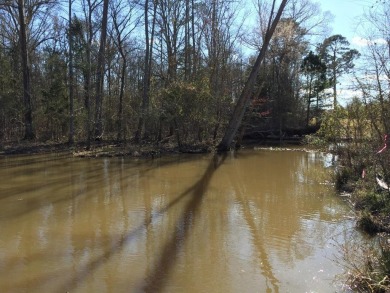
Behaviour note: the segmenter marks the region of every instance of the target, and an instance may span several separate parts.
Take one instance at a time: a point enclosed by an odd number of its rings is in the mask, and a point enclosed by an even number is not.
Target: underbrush
[[[342,265],[346,268],[345,282],[349,292],[390,292],[390,190],[386,190],[378,185],[377,178],[382,178],[384,182],[390,183],[390,151],[378,152],[381,146],[370,141],[348,141],[341,143],[332,143],[323,137],[314,135],[306,137],[306,143],[322,149],[327,145],[338,158],[333,180],[337,191],[344,194],[356,213],[358,229],[366,233],[369,240],[365,245],[358,241],[354,241],[353,237],[342,246],[344,260]]]
[[[381,165],[364,149],[357,151],[352,149],[346,150],[339,150],[340,161],[334,176],[335,186],[339,192],[345,192],[349,194],[349,201],[356,211],[357,221],[357,227],[369,235],[372,239],[371,244],[365,245],[349,243],[344,247],[345,263],[348,270],[347,283],[350,289],[355,292],[390,292],[390,192],[378,186],[377,182],[378,170],[383,172]],[[370,164],[370,161],[375,163]]]
[[[368,244],[363,245],[352,240],[342,247],[343,253],[343,264],[347,272],[346,277],[346,283],[348,286],[349,291],[358,292],[363,292],[382,293],[389,292],[390,288],[390,244],[388,234],[379,234],[375,239]]]

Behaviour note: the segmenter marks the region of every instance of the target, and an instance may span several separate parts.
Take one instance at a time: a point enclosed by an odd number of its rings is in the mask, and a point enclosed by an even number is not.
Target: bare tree
[[[34,139],[35,137],[33,126],[32,113],[31,80],[31,68],[30,64],[28,48],[27,29],[28,24],[26,19],[25,8],[25,4],[24,0],[18,0],[17,5],[18,14],[19,22],[19,39],[22,61],[23,83],[23,94],[25,110],[25,134],[24,139]]]
[[[74,18],[72,25],[72,36],[77,40],[77,44],[80,49],[78,54],[77,67],[82,71],[84,104],[86,111],[85,126],[85,130],[87,137],[87,147],[89,150],[92,137],[92,107],[91,98],[92,86],[93,56],[93,45],[96,34],[96,30],[93,18],[93,15],[97,10],[99,3],[97,0],[81,0],[81,7],[83,15],[83,19]]]
[[[311,0],[290,0],[289,4],[284,11],[284,18],[293,20],[304,32],[305,36],[309,36],[312,40],[318,37],[322,41],[324,37],[328,36],[330,31],[329,25],[334,17],[329,11],[322,12],[321,7],[319,2],[314,2]],[[260,25],[255,27],[254,28],[253,32],[244,37],[245,42],[252,48],[260,49],[261,47],[264,34],[267,27],[268,16],[271,9],[268,2],[263,0],[253,0],[256,11],[257,20]],[[319,41],[314,41],[314,43],[321,42]]]
[[[130,4],[120,0],[109,3],[111,4],[111,9],[112,24],[113,28],[111,33],[115,46],[117,49],[121,59],[120,70],[120,83],[117,122],[117,141],[122,140],[124,128],[123,101],[125,93],[126,75],[127,71],[130,46],[130,42],[129,38],[132,32],[138,27],[140,19],[136,14],[135,9],[135,5],[128,5]]]
[[[356,75],[357,87],[362,94],[363,99],[367,106],[373,126],[377,133],[379,139],[382,140],[384,134],[390,134],[390,7],[386,2],[376,2],[366,14],[362,35],[366,37],[361,41],[365,41],[365,45],[362,49],[362,67],[361,74]]]
[[[149,0],[145,0],[144,7],[144,20],[145,42],[144,69],[143,82],[142,101],[140,117],[139,117],[137,130],[135,136],[135,141],[139,143],[142,137],[143,133],[145,129],[145,121],[148,114],[149,106],[149,97],[151,77],[153,49],[153,44],[155,33],[156,16],[157,8],[157,4],[152,0],[153,7],[152,18],[151,23],[149,19],[150,7]]]
[[[96,103],[95,116],[95,140],[102,140],[103,130],[102,111],[103,89],[104,74],[105,64],[105,55],[107,35],[108,10],[108,5],[109,1],[107,0],[103,0],[102,22],[100,36],[100,45],[98,55],[98,59],[96,75],[96,88],[95,99]]]
[[[185,7],[183,8],[180,1],[164,0],[156,1],[155,5],[157,5],[157,16],[156,20],[161,34],[161,38],[162,46],[165,46],[164,58],[166,58],[167,70],[164,78],[167,85],[176,80],[179,58],[178,54],[180,49],[183,44],[183,35],[185,15],[184,13]]]
[[[207,51],[206,57],[208,77],[209,79],[211,94],[214,98],[212,107],[215,117],[214,121],[213,138],[215,140],[223,121],[224,111],[226,108],[226,100],[229,99],[229,104],[232,97],[227,95],[229,84],[230,77],[231,63],[235,62],[239,53],[235,46],[241,35],[241,30],[243,22],[237,22],[240,3],[235,1],[218,1],[210,0],[205,8],[201,11],[202,25],[202,36],[204,40],[204,44]]]
[[[247,105],[251,97],[254,85],[262,63],[263,61],[273,34],[285,8],[289,0],[282,0],[275,16],[274,15],[274,9],[277,2],[274,0],[269,18],[268,24],[266,32],[264,36],[264,40],[260,51],[258,56],[253,66],[247,81],[234,109],[234,111],[228,125],[223,138],[218,146],[218,151],[225,151],[229,150],[229,149],[243,118]]]
[[[13,26],[18,35],[18,41],[20,48],[20,53],[23,78],[23,93],[24,115],[24,120],[25,128],[24,139],[30,140],[35,138],[33,123],[32,90],[31,83],[31,69],[30,54],[42,43],[49,37],[47,28],[50,9],[57,3],[56,0],[33,0],[29,1],[21,0],[15,1],[3,1],[0,5],[0,9],[8,13],[12,22],[8,24]],[[14,37],[10,35],[9,37]]]

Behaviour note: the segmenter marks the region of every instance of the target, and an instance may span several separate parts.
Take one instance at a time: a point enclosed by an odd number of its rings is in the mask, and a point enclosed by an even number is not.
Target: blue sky
[[[323,11],[329,11],[335,16],[334,22],[329,25],[333,28],[332,34],[340,34],[346,37],[352,46],[358,48],[357,40],[359,40],[359,32],[360,26],[364,12],[369,10],[371,6],[376,0],[323,0],[318,3],[320,3]]]
[[[327,37],[332,35],[339,34],[347,38],[350,43],[350,47],[356,49],[361,52],[366,44],[364,36],[360,34],[363,29],[362,25],[364,13],[369,11],[371,7],[378,0],[313,0],[311,1],[319,3],[323,12],[328,11],[334,16],[333,22],[329,23],[329,26],[332,30]],[[357,95],[357,92],[352,87],[354,80],[353,75],[346,75],[339,79],[338,90],[338,100],[343,106],[350,101],[352,97]],[[359,60],[355,60],[355,64],[358,65]]]
[[[364,47],[363,36],[358,33],[362,30],[362,20],[364,12],[368,12],[375,0],[320,0],[319,2],[323,11],[330,11],[334,16],[334,21],[329,25],[333,28],[331,34],[340,34],[347,38],[350,43],[350,47],[357,49],[359,51]],[[351,88],[353,81],[353,76],[349,75],[343,77],[339,80],[340,84],[338,84],[338,100],[343,106],[350,101],[352,97],[357,95],[357,92]],[[355,63],[359,63],[359,59]]]

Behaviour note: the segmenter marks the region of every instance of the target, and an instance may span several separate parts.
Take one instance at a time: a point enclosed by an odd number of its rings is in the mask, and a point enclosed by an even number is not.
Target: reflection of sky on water
[[[225,158],[206,156],[171,157],[154,160],[108,159],[43,158],[23,159],[26,164],[8,159],[6,169],[0,169],[1,186],[0,209],[0,287],[22,291],[28,288],[30,292],[54,292],[58,291],[85,292],[142,292],[157,288],[160,292],[178,291],[195,292],[283,292],[328,291],[334,289],[331,279],[342,270],[330,259],[339,252],[331,243],[345,241],[343,231],[352,229],[353,223],[343,217],[349,211],[338,198],[334,196],[331,187],[320,184],[330,158],[325,154],[296,151],[253,151],[247,150]]]

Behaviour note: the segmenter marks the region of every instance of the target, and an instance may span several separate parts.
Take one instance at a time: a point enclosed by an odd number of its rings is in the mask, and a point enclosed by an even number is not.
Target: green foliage
[[[358,207],[359,207],[364,210],[367,214],[368,215],[377,214],[381,211],[385,209],[386,201],[381,195],[373,190],[372,191],[366,190],[366,192],[365,193],[360,195],[360,197],[356,199],[357,208]]]
[[[177,127],[176,131],[180,131],[184,138],[188,138],[188,134],[197,135],[195,130],[200,128],[204,131],[211,127],[212,111],[211,106],[212,98],[206,81],[194,82],[190,82],[176,81],[162,91],[162,96],[163,102],[161,116],[165,121]]]
[[[362,103],[355,98],[347,107],[343,107],[337,106],[335,109],[324,112],[322,117],[321,126],[318,134],[326,140],[330,142],[339,142],[343,140],[364,141],[372,137],[371,122],[366,109]]]
[[[314,54],[311,50],[308,55],[303,59],[301,66],[301,70],[305,77],[306,81],[303,85],[304,94],[306,102],[307,108],[307,113],[306,124],[309,125],[310,116],[310,112],[312,107],[312,103],[315,103],[315,109],[317,115],[319,113],[319,109],[323,107],[325,95],[322,94],[323,91],[330,86],[326,76],[326,72],[327,68],[326,64],[321,59],[320,55]]]
[[[306,86],[311,88],[314,95],[322,91],[327,87],[330,87],[327,83],[326,74],[327,67],[319,55],[314,54],[311,50],[308,55],[304,58],[302,62],[301,67],[302,72],[306,75],[309,82]]]
[[[333,87],[333,106],[336,107],[337,105],[337,92],[336,87],[340,76],[346,73],[349,73],[351,69],[355,67],[354,60],[360,56],[360,53],[356,50],[349,47],[349,43],[346,38],[341,35],[334,35],[325,39],[319,47],[319,53],[321,57],[325,62],[327,69],[328,80]]]
[[[335,175],[335,186],[337,190],[342,191],[346,191],[350,192],[352,188],[349,186],[354,179],[356,179],[353,170],[347,167],[342,167],[337,170],[337,171]]]
[[[345,121],[346,111],[341,107],[336,107],[336,109],[324,112],[320,128],[317,134],[322,137],[329,142],[338,142],[345,136],[345,132],[342,131],[343,127],[343,121]]]
[[[326,150],[328,149],[329,143],[320,136],[316,134],[311,134],[313,135],[307,135],[304,137],[303,144],[308,145],[312,147]]]
[[[329,37],[324,40],[320,47],[320,53],[322,57],[325,61],[329,70],[331,77],[335,78],[333,71],[339,76],[340,75],[347,72],[354,67],[353,61],[360,56],[358,51],[349,47],[350,44],[344,36],[340,35],[334,35]]]

